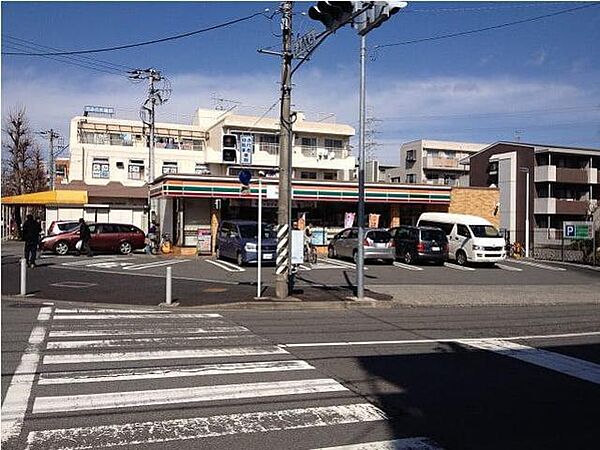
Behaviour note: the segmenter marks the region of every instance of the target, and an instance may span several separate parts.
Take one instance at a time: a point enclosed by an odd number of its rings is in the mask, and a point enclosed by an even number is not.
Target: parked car
[[[394,240],[396,253],[396,257],[403,260],[407,264],[411,264],[421,261],[427,261],[434,262],[439,265],[443,265],[448,258],[448,241],[445,232],[439,228],[427,227],[402,226],[393,228],[389,230]]]
[[[217,259],[229,258],[234,259],[239,266],[249,263],[254,263],[258,262],[258,222],[245,220],[230,220],[223,221],[217,234],[216,251]],[[276,257],[276,249],[277,243],[275,230],[272,225],[262,223],[262,260],[268,262],[275,261]]]
[[[122,254],[128,254],[137,249],[143,249],[145,245],[144,241],[145,235],[142,230],[133,225],[125,224],[99,223],[88,224],[91,234],[90,247],[93,251],[102,252],[118,252]],[[50,236],[43,238],[40,244],[41,251],[52,251],[58,255],[65,255],[70,251],[74,251],[76,244],[79,239],[79,229],[78,227],[73,230]]]
[[[389,264],[393,264],[395,257],[395,252],[393,239],[388,231],[384,229],[365,229],[365,236],[362,244],[364,249],[364,259],[378,259],[383,260]],[[330,242],[328,248],[328,258],[334,258],[343,257],[352,258],[356,263],[358,256],[358,228],[347,228],[335,235]]]
[[[47,231],[47,236],[51,236],[73,230],[79,226],[78,221],[52,221]]]
[[[422,213],[416,225],[440,228],[446,233],[449,244],[449,259],[455,259],[458,265],[465,265],[469,262],[493,264],[506,259],[505,240],[497,229],[488,221],[478,216],[444,213]]]

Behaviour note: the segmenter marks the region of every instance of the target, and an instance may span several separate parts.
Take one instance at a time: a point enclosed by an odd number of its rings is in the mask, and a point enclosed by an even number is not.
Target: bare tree
[[[2,185],[2,195],[16,195],[44,190],[48,187],[44,160],[40,149],[35,143],[28,119],[24,107],[18,107],[11,110],[4,120],[2,131],[4,135],[3,144]]]

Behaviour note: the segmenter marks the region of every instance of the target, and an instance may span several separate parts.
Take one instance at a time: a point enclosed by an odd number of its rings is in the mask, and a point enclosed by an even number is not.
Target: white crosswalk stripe
[[[353,431],[357,426],[380,427],[381,438],[385,438],[388,417],[382,410],[368,403],[334,379],[326,377],[304,360],[295,359],[285,348],[266,341],[246,328],[232,323],[219,314],[205,313],[180,313],[150,309],[86,308],[56,308],[45,320],[48,326],[29,413],[34,420],[28,429],[27,449],[82,449],[138,446],[160,448],[169,442],[194,441],[190,448],[211,448],[211,439],[248,434],[262,434],[264,440],[275,439],[273,432],[294,433],[298,430],[348,426]],[[415,446],[428,441],[424,438],[368,442],[372,449],[419,448],[431,450],[439,447]],[[164,420],[157,420],[155,411],[165,407],[172,413]],[[217,415],[210,415],[208,407],[213,402],[222,402]],[[135,418],[131,422],[111,421],[112,414]],[[306,447],[326,447],[317,435]],[[414,447],[398,447],[398,442],[413,443]],[[264,410],[265,403],[275,405],[275,409]],[[190,414],[195,408],[200,414]]]

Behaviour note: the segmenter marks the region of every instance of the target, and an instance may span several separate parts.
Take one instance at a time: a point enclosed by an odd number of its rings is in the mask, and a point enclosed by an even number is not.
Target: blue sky
[[[522,141],[600,148],[600,6],[506,28],[449,39],[374,50],[376,46],[497,25],[585,5],[581,2],[409,2],[408,7],[368,35],[367,104],[377,123],[378,158],[389,163],[397,162],[400,143],[421,138],[487,142],[513,139],[519,129]],[[278,15],[271,21],[261,16],[226,28],[172,42],[87,56],[130,67],[157,67],[172,81],[173,93],[171,100],[159,109],[158,118],[163,121],[189,123],[195,107],[214,107],[213,95],[240,102],[239,113],[260,115],[278,98],[279,58],[256,53],[257,48],[280,48]],[[278,2],[2,2],[2,51],[31,50],[16,46],[16,38],[61,49],[78,50],[139,42],[199,29],[264,10],[276,11]],[[144,85],[133,84],[122,75],[94,71],[40,57],[2,56],[2,114],[19,103],[27,108],[34,129],[54,127],[67,136],[70,117],[80,114],[85,104],[115,106],[119,117],[135,118],[144,94]],[[317,119],[334,112],[335,120],[356,126],[358,114],[358,36],[348,26],[329,38],[296,74],[292,96],[295,109],[305,111],[308,118]],[[322,29],[322,25],[302,15],[312,3],[295,2],[294,32]]]

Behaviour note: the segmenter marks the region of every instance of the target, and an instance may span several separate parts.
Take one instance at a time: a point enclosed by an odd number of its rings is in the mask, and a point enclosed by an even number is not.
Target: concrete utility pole
[[[365,189],[365,121],[366,91],[365,87],[366,81],[365,58],[366,60],[366,35],[360,35],[360,85],[359,108],[359,159],[358,182],[358,198],[359,198],[357,215],[358,235],[357,258],[356,264],[357,268],[356,272],[357,278],[357,290],[356,295],[361,301],[364,297],[364,247],[363,243],[364,239],[365,205],[364,201]]]
[[[54,190],[55,186],[55,169],[54,146],[54,139],[59,139],[59,134],[52,129],[39,132],[39,134],[45,137],[49,137],[48,167],[49,185],[50,190]]]
[[[290,257],[289,253],[291,218],[291,200],[292,134],[291,103],[291,66],[293,57],[292,50],[292,1],[285,1],[281,3],[280,10],[282,14],[281,24],[283,43],[282,53],[281,86],[280,133],[279,166],[279,187],[277,245],[276,274],[275,289],[277,298],[281,299],[286,298],[289,294]]]

